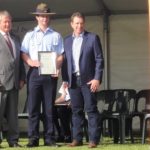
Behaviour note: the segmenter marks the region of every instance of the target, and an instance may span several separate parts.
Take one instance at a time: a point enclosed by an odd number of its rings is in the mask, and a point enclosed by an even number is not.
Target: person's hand
[[[64,89],[68,88],[69,87],[68,82],[63,82],[62,84]]]
[[[67,103],[67,106],[70,107],[71,107],[71,103],[70,99]]]
[[[100,85],[100,84],[99,80],[96,80],[94,79],[90,81],[86,84],[90,85],[90,88],[91,92],[96,92],[98,89]]]
[[[19,85],[19,89],[22,89],[25,83],[25,81],[21,80],[20,79]]]
[[[40,62],[37,60],[31,60],[31,58],[28,62],[28,65],[32,67],[39,67],[40,66]]]
[[[58,77],[60,73],[60,71],[61,70],[57,69],[56,74],[52,74],[51,76],[54,77]]]

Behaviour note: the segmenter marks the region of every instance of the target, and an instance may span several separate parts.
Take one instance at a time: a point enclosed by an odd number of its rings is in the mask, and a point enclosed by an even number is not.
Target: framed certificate
[[[56,60],[57,56],[56,52],[50,51],[46,52],[48,51],[39,51],[38,54],[38,60],[40,61],[39,72],[40,75],[49,75],[53,74],[53,75],[57,74],[57,69]]]

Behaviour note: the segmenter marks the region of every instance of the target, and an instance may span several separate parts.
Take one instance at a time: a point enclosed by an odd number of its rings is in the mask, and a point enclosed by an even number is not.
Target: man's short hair
[[[3,16],[7,16],[11,18],[12,20],[12,18],[9,12],[5,10],[1,11],[0,12],[0,22]]]
[[[77,17],[82,18],[85,22],[85,17],[82,13],[78,12],[76,12],[72,14],[71,19],[71,23],[75,17]]]

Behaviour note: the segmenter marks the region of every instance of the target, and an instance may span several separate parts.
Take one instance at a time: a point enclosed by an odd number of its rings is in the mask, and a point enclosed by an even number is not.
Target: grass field
[[[150,150],[150,144],[144,144],[142,145],[139,140],[135,141],[134,145],[129,142],[124,143],[126,144],[113,144],[112,139],[108,138],[104,138],[102,141],[95,150],[99,150],[97,149],[104,150]],[[24,147],[18,148],[9,148],[8,144],[7,144],[6,140],[3,140],[2,145],[1,143],[2,148],[0,148],[0,149],[9,150],[14,150],[12,149],[17,150],[15,149],[20,150],[32,150],[30,149],[36,150],[34,149],[39,150],[58,150],[56,149],[61,150],[89,150],[88,145],[88,143],[84,142],[84,145],[82,146],[72,148],[68,147],[66,143],[57,143],[61,146],[57,148],[53,147],[51,147],[43,146],[43,141],[41,138],[40,142],[40,146],[35,148],[26,148],[25,145],[27,144],[28,140],[24,138],[22,138],[21,140],[20,138],[19,144],[20,144]]]

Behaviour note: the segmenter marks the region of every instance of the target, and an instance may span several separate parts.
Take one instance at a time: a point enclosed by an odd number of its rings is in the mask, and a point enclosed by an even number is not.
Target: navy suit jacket
[[[84,32],[83,37],[83,41],[82,43],[80,56],[79,61],[80,74],[81,78],[81,82],[82,84],[86,84],[88,82],[93,79],[99,80],[101,83],[102,79],[102,76],[104,64],[103,58],[102,49],[99,37],[96,35],[92,33],[85,31]],[[63,81],[67,81],[71,87],[72,79],[73,70],[72,55],[72,50],[73,38],[71,34],[64,39],[64,51],[65,49],[64,56],[64,60],[62,70],[62,75]]]

